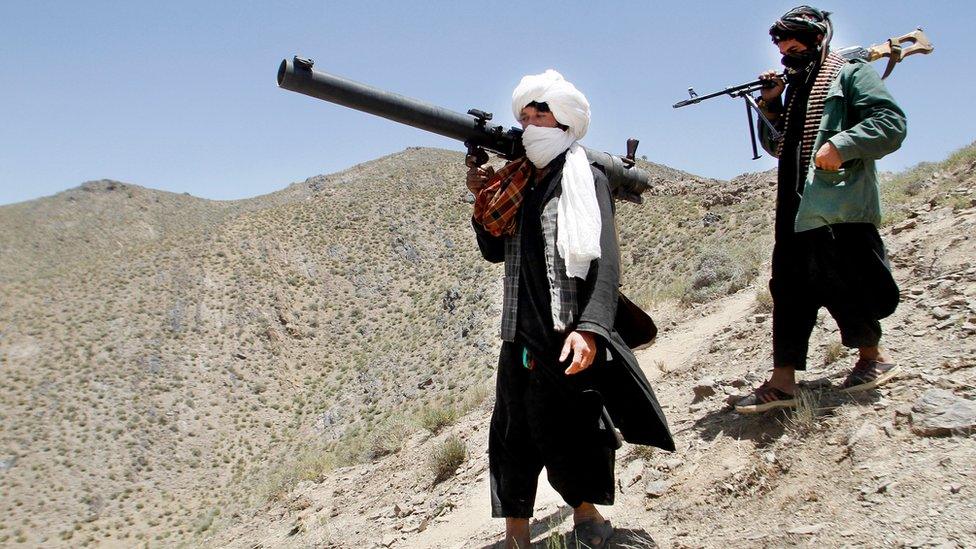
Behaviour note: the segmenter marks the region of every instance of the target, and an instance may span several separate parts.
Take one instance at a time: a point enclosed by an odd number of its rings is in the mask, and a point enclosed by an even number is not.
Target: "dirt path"
[[[701,353],[709,351],[707,347],[712,337],[736,321],[741,321],[754,303],[755,295],[752,289],[746,289],[715,302],[702,311],[701,316],[684,321],[673,327],[662,331],[657,341],[650,347],[636,353],[637,357],[646,376],[652,381],[659,379],[664,373],[680,372],[688,368],[694,358]]]

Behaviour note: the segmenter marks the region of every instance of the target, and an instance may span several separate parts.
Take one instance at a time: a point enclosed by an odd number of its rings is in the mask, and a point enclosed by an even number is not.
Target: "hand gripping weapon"
[[[889,61],[882,78],[887,78],[893,70],[895,65],[906,57],[915,53],[928,54],[935,49],[920,27],[915,30],[899,37],[891,38],[885,42],[865,48],[857,46],[842,49],[836,52],[847,60],[859,59],[869,62],[888,57]],[[774,86],[770,80],[757,80],[743,84],[729,87],[723,90],[700,96],[691,87],[687,88],[690,98],[674,104],[672,108],[678,108],[699,103],[712,98],[725,95],[735,98],[743,98],[746,105],[747,116],[754,160],[759,158],[752,112],[756,112],[759,119],[769,131],[772,138],[777,141],[783,138],[781,134],[761,111],[753,95],[757,91]],[[785,79],[786,72],[775,75],[780,79]]]
[[[281,62],[276,76],[279,87],[368,113],[454,139],[464,143],[470,155],[474,155],[480,163],[487,162],[489,150],[508,161],[525,155],[521,140],[522,130],[514,127],[507,129],[489,123],[493,114],[473,108],[464,114],[314,69],[312,60],[295,56],[292,60],[286,59]],[[627,139],[627,155],[622,157],[584,148],[591,163],[598,164],[607,175],[613,195],[618,199],[641,203],[641,194],[651,187],[649,173],[634,166],[638,139]]]

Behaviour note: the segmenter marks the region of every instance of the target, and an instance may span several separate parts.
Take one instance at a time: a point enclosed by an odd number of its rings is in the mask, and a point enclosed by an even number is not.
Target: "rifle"
[[[454,139],[463,142],[469,154],[475,156],[481,165],[489,159],[487,150],[509,161],[525,155],[521,139],[522,129],[513,127],[506,130],[501,126],[489,124],[493,114],[477,109],[471,109],[464,114],[425,102],[313,69],[314,61],[296,56],[292,60],[286,59],[281,62],[276,76],[279,87],[368,113]],[[627,139],[627,155],[622,157],[583,147],[590,162],[599,165],[607,175],[614,198],[637,203],[642,203],[641,194],[651,187],[649,173],[636,167],[635,157],[638,139]]]
[[[893,70],[895,65],[906,57],[915,53],[928,54],[935,49],[920,27],[914,31],[898,37],[890,38],[886,42],[865,48],[857,46],[842,49],[836,52],[848,61],[859,60],[870,62],[886,57],[890,59],[882,78],[887,78]],[[674,104],[672,108],[678,108],[699,103],[712,98],[725,95],[735,98],[742,98],[745,102],[754,161],[759,158],[752,112],[756,113],[775,141],[782,139],[782,135],[761,111],[753,95],[757,91],[775,86],[771,80],[758,80],[730,87],[700,97],[692,87],[688,88],[689,98]],[[775,75],[779,79],[786,79],[787,71]]]

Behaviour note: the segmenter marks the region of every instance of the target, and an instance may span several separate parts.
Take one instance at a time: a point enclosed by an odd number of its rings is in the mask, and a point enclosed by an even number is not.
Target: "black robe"
[[[614,219],[615,208],[606,175],[597,168],[593,167],[597,199],[602,219],[601,242],[601,257],[592,263],[585,283],[580,285],[578,310],[580,314],[575,325],[568,327],[567,331],[578,330],[590,332],[598,336],[599,352],[610,352],[611,360],[597,362],[594,366],[599,369],[593,377],[596,388],[610,417],[627,442],[658,447],[670,451],[675,449],[665,416],[648,381],[642,371],[635,356],[616,329],[618,302],[620,298],[619,250]],[[482,255],[490,262],[504,262],[504,237],[494,237],[473,222]],[[562,161],[554,161],[551,168],[539,184],[544,190],[539,205],[561,195]],[[523,268],[545,269],[545,262],[528,262],[523,252]],[[535,349],[531,351],[551,355],[552,349]],[[545,279],[545,274],[531,278],[535,280]],[[523,307],[523,297],[519,295],[519,307]],[[546,319],[538,310],[532,314]],[[547,330],[553,331],[550,319]],[[524,289],[520,279],[520,295]]]

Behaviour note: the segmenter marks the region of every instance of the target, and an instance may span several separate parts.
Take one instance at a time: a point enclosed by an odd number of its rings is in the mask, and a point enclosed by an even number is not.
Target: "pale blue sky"
[[[415,145],[463,150],[459,143],[277,88],[274,77],[280,59],[297,54],[315,58],[316,68],[462,111],[475,107],[493,111],[498,122],[512,125],[509,103],[511,90],[522,75],[555,67],[587,94],[594,119],[583,144],[621,154],[627,137],[637,136],[648,159],[701,175],[726,178],[775,166],[768,157],[752,162],[741,101],[724,98],[677,110],[670,107],[693,85],[700,94],[750,79],[779,60],[766,32],[770,22],[796,2],[379,2],[5,2],[0,5],[0,203],[12,203],[55,193],[92,179],[109,178],[149,187],[216,199],[243,198],[271,192],[314,175],[332,172]],[[882,161],[883,169],[900,169],[920,161],[937,160],[974,140],[972,32],[976,3],[969,1],[915,1],[843,2],[832,0],[817,5],[835,11],[836,46],[865,45],[923,26],[937,47],[934,55],[910,57],[887,82],[909,116],[909,137],[901,150]]]

